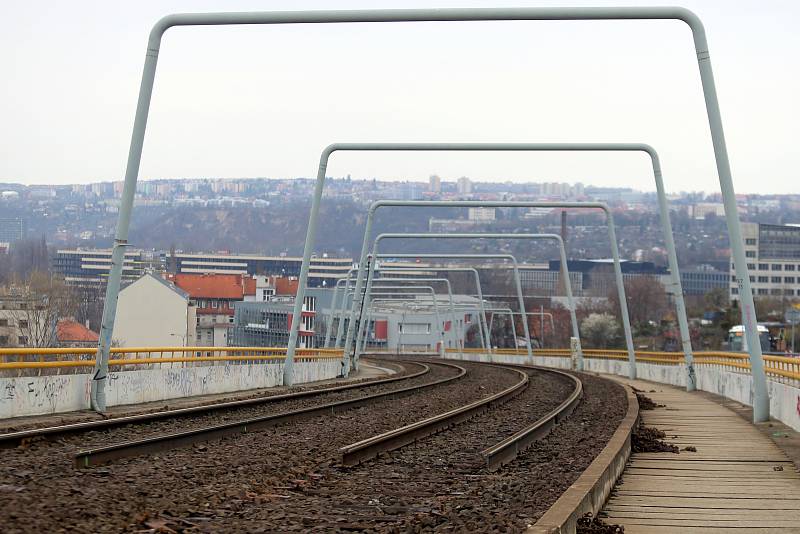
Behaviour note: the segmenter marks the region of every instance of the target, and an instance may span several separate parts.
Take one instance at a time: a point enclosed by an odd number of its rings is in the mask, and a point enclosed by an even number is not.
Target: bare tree
[[[627,279],[624,283],[629,316],[631,325],[637,328],[646,328],[650,322],[660,323],[667,313],[669,307],[664,287],[656,277],[650,276],[637,276]],[[610,292],[608,296],[610,309],[615,311],[619,309],[619,301],[618,294],[615,290]]]
[[[7,297],[13,299],[16,304],[8,313],[16,323],[19,331],[19,339],[18,344],[37,348],[52,347],[57,346],[57,324],[59,319],[74,316],[75,301],[71,290],[62,280],[52,277],[45,272],[34,271],[24,282],[13,284],[7,291]]]

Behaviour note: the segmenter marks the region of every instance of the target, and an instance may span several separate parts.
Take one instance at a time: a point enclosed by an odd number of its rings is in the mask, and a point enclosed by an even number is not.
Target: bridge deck
[[[658,428],[666,433],[665,441],[683,447],[694,446],[698,452],[662,453],[635,453],[624,472],[623,479],[603,510],[608,516],[607,522],[624,525],[626,534],[684,532],[719,534],[723,533],[800,532],[800,475],[791,461],[775,443],[736,413],[708,399],[668,386],[646,382],[621,380],[641,390],[654,401],[666,406],[641,412],[644,425]]]

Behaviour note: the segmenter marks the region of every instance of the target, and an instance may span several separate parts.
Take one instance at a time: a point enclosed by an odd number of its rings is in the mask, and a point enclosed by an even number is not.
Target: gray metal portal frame
[[[444,355],[445,342],[443,324],[439,311],[439,306],[436,297],[434,287],[421,285],[422,286],[381,286],[381,289],[395,289],[394,293],[386,293],[395,295],[395,297],[403,295],[431,295],[431,305],[434,311],[437,323],[437,328],[441,342],[441,354]],[[412,291],[407,292],[403,291],[399,291],[399,289],[407,290],[425,290],[427,293],[415,293]],[[398,300],[397,298],[392,300]]]
[[[410,305],[415,304],[420,305],[411,301],[404,301],[400,299],[383,298],[381,299],[372,299],[370,302],[370,306],[367,310],[367,316],[371,318],[371,312],[372,304],[379,302],[401,302],[403,305],[403,312],[401,321],[401,325],[405,325],[406,314]],[[444,357],[444,341],[443,332],[440,331],[440,345],[441,347],[439,352],[440,356]],[[402,338],[402,329],[398,335],[398,352],[399,354],[400,342]],[[362,352],[366,352],[366,340],[361,347]],[[419,293],[418,295],[423,296],[428,295],[424,293]],[[433,306],[436,310],[438,313],[438,306]],[[406,293],[409,295],[414,295],[414,293]]]
[[[176,26],[213,25],[267,25],[290,24],[465,21],[556,20],[677,20],[685,23],[691,28],[729,233],[745,331],[747,337],[754,385],[753,418],[758,423],[769,419],[769,402],[761,350],[758,339],[757,322],[727,149],[705,30],[701,20],[692,11],[677,7],[605,7],[589,8],[577,7],[535,8],[481,8],[280,12],[175,14],[159,19],[150,32],[138,97],[115,236],[95,368],[91,385],[91,403],[94,410],[104,411],[106,403],[104,390],[108,372],[108,362],[123,264],[124,249],[128,244],[129,227],[161,41],[166,29]],[[312,205],[300,277],[299,292],[304,291],[325,175],[325,167],[321,165]],[[292,384],[294,345],[290,344],[284,368],[284,383]],[[291,340],[296,344],[297,331],[293,329]],[[300,306],[294,312],[298,317],[303,304],[300,298]]]
[[[427,239],[448,238],[465,239],[469,238],[469,234],[433,234],[411,233],[397,233],[393,234],[381,234],[376,237],[373,243],[372,250],[373,257],[378,257],[378,245],[383,239],[392,238],[408,238]],[[519,269],[515,258],[513,258],[514,274],[519,306],[524,311],[524,301],[519,274]],[[371,289],[371,282],[374,275],[374,267],[376,262],[371,261],[364,294],[367,299]],[[349,370],[351,361],[349,350],[350,344],[346,341],[342,357],[345,370]],[[361,305],[354,300],[350,318],[351,323],[355,320],[355,316]],[[356,281],[356,296],[360,291],[358,280],[364,278],[363,269],[359,264],[359,275]],[[357,367],[360,355],[356,349],[352,355],[352,364]],[[529,340],[528,325],[523,322],[525,338]],[[529,342],[528,345],[528,356],[532,363],[533,357]],[[352,329],[348,326],[348,335],[346,339],[350,339]],[[355,332],[356,339],[361,335],[360,328]],[[490,237],[492,234],[480,234]],[[368,222],[368,227],[372,225]],[[365,239],[368,234],[365,233]]]
[[[418,270],[440,272],[467,272],[473,274],[475,279],[479,304],[479,329],[482,345],[491,355],[491,348],[485,335],[487,326],[482,289],[479,274],[477,268],[467,267],[431,267],[419,268],[395,266],[390,263],[384,264],[377,270],[382,273],[388,273]],[[428,255],[419,255],[418,257],[424,257]],[[383,256],[390,257],[388,254]]]
[[[390,293],[384,292],[373,292],[371,296],[380,295],[384,296],[391,295],[427,295],[432,294],[437,320],[443,325],[439,311],[439,306],[436,302],[436,295],[433,286],[375,286],[376,289],[384,290],[395,289],[396,291]],[[426,293],[400,292],[399,289],[429,289],[430,291]],[[454,313],[455,308],[451,293],[449,301],[450,307],[450,312]],[[366,333],[360,340],[355,341],[363,347]],[[445,345],[444,332],[443,329],[441,333],[442,343],[442,349]],[[365,322],[369,325],[369,315],[367,312]],[[352,290],[347,293],[351,296],[356,293]],[[344,359],[342,359],[342,366],[344,366]],[[372,299],[366,302],[375,302]],[[360,350],[363,352],[363,348]]]
[[[482,314],[481,337],[484,348],[491,354],[491,346],[489,338],[488,325],[484,305],[482,288],[479,275],[477,269],[468,267],[433,267],[427,266],[419,270],[442,272],[471,272],[475,276],[480,312]],[[335,310],[335,314],[340,317],[335,344],[334,346],[338,347],[341,339],[342,327],[345,322],[341,319],[341,315],[347,306],[346,299],[342,299],[341,307]],[[442,255],[432,254],[420,254],[416,255],[396,254],[385,254],[377,257],[389,257],[396,258],[403,257],[426,258],[440,258]],[[413,270],[413,268],[396,266],[384,264],[377,268],[377,272],[388,273],[394,271],[404,271]],[[467,254],[452,254],[447,256],[451,258],[455,257],[467,259],[475,258],[477,255]],[[344,282],[349,287],[351,273],[354,269],[348,272],[348,278],[337,281],[337,285],[336,290]],[[347,295],[355,295],[354,291]]]
[[[355,294],[355,290],[346,288],[342,302],[345,303],[347,299],[351,299]],[[345,309],[340,307],[340,313],[338,314],[340,318],[344,316]],[[401,287],[411,289],[414,287],[410,286],[385,286],[388,287]],[[401,293],[404,295],[409,294],[407,295],[417,294],[415,293]],[[338,348],[338,340],[333,346]],[[378,286],[377,289],[384,289],[384,286]],[[378,293],[373,293],[374,296]],[[427,285],[423,287],[428,287]]]
[[[378,257],[378,244],[385,239],[397,239],[401,238],[418,239],[519,239],[542,240],[555,240],[559,245],[559,251],[565,278],[565,285],[573,331],[573,336],[578,339],[578,357],[577,362],[578,370],[583,370],[582,352],[580,348],[579,329],[575,312],[576,308],[572,293],[568,267],[566,261],[566,250],[561,236],[554,234],[538,234],[470,233],[385,233],[377,236],[373,243],[373,259]],[[515,261],[515,282],[517,286],[519,304],[521,313],[525,313],[524,301],[518,267]],[[524,335],[527,341],[527,349],[530,362],[534,364],[526,313],[522,319]],[[365,293],[369,295],[374,266],[377,262],[371,262]],[[347,358],[347,344],[343,356],[343,358]],[[355,353],[355,362],[360,357]]]
[[[324,339],[323,347],[328,348],[330,344],[331,333],[337,305],[336,305],[339,292],[339,288],[342,284],[342,282],[348,283],[355,269],[356,268],[350,268],[347,273],[346,278],[340,279],[336,281],[332,298],[331,307],[331,312],[329,316],[328,325],[326,329],[326,335]]]
[[[377,254],[377,258],[426,258],[449,259],[503,259],[511,261],[512,265],[512,271],[514,275],[518,299],[522,294],[520,273],[522,269],[519,265],[514,255],[508,254],[465,254],[453,253],[435,254],[437,253],[423,254],[397,253],[399,254]],[[517,336],[516,325],[513,326],[515,338]],[[492,311],[492,308],[483,308],[488,311]],[[501,309],[504,310],[507,308],[495,308],[495,310]],[[512,295],[503,295],[503,297],[509,297]],[[532,314],[539,312],[526,312]],[[507,311],[511,312],[510,307]],[[503,234],[504,238],[507,235]],[[489,331],[491,332],[490,324]]]
[[[398,293],[398,294],[387,292],[379,293],[388,297],[375,299],[371,298],[367,307],[365,315],[367,323],[372,320],[372,307],[375,302],[405,302],[401,299],[397,298],[388,298],[391,295],[427,296],[427,293]],[[435,313],[437,324],[439,330],[440,346],[440,355],[444,355],[445,340],[443,327],[439,328],[439,326],[444,324],[441,320],[439,312],[439,307],[434,300],[432,304]],[[368,326],[360,345],[360,349],[362,353],[366,351],[368,340],[369,329]],[[403,310],[407,310],[406,305]],[[407,301],[410,303],[414,301]]]
[[[407,293],[397,293],[385,292],[381,294],[388,296],[386,298],[372,299],[368,302],[371,304],[367,307],[366,314],[367,320],[371,320],[371,305],[377,302],[398,302],[402,300],[395,298],[387,298],[391,295],[427,296],[431,293],[415,293],[411,292]],[[435,299],[434,297],[432,306],[435,316],[440,343],[440,355],[444,355],[445,338],[443,329],[438,326],[443,324],[442,322],[438,304],[435,303]],[[362,352],[365,351],[368,340],[368,335],[365,335],[360,348]],[[419,286],[421,290],[425,286]]]
[[[397,287],[404,287],[399,284],[418,282],[435,283],[444,283],[447,288],[451,318],[453,323],[450,336],[456,348],[458,348],[459,338],[456,330],[456,324],[457,318],[455,314],[454,301],[451,283],[447,278],[385,278],[381,277],[374,280],[375,283],[380,283],[387,287],[385,284],[396,282],[398,283]],[[358,329],[363,333],[367,325],[363,325]],[[369,291],[373,286],[370,284],[367,287]]]

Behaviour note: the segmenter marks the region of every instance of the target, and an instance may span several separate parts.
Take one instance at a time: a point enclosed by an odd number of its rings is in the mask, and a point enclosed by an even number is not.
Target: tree
[[[729,303],[728,291],[724,288],[714,288],[704,295],[703,296],[703,301],[707,312],[708,311],[720,311],[726,308]]]
[[[638,329],[647,329],[650,322],[660,323],[666,314],[669,308],[664,287],[655,276],[636,276],[624,281],[629,318],[632,326]],[[618,292],[614,289],[609,295],[609,304],[612,310],[619,310]]]
[[[591,313],[581,324],[580,328],[582,336],[586,342],[594,348],[599,348],[604,349],[616,345],[620,335],[620,329],[616,319],[611,315],[607,313]]]
[[[35,271],[23,282],[12,285],[8,292],[8,296],[15,301],[16,305],[9,314],[17,324],[21,338],[19,344],[37,348],[53,347],[57,346],[57,324],[59,319],[73,316],[75,309],[75,300],[72,290],[61,280],[43,272]]]

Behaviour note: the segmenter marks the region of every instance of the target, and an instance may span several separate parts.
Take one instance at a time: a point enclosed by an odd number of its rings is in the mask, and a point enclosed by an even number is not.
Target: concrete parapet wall
[[[136,370],[110,373],[106,391],[108,406],[132,404],[211,394],[227,393],[276,386],[282,384],[283,362],[271,363],[214,365]],[[0,378],[0,418],[6,418],[57,413],[90,409],[89,397],[91,374],[73,374],[30,377]],[[341,360],[334,358],[323,358],[310,361],[296,361],[294,365],[295,383],[309,382],[334,378],[338,375],[341,367]]]
[[[749,373],[731,371],[714,365],[696,365],[697,389],[726,397],[751,407],[753,399],[752,378]],[[767,383],[770,398],[771,416],[800,432],[800,388],[769,379]],[[684,365],[671,365],[648,362],[636,362],[637,378],[644,380],[681,387],[686,387],[686,371]],[[628,376],[629,365],[627,361],[615,359],[593,358],[584,358],[585,371],[624,376]],[[545,357],[536,355],[534,359],[535,364],[554,368],[569,368],[570,362],[569,358]],[[477,361],[490,361],[488,355],[472,353],[448,353],[449,357]],[[502,363],[525,363],[527,358],[514,355],[494,355],[491,361]]]

